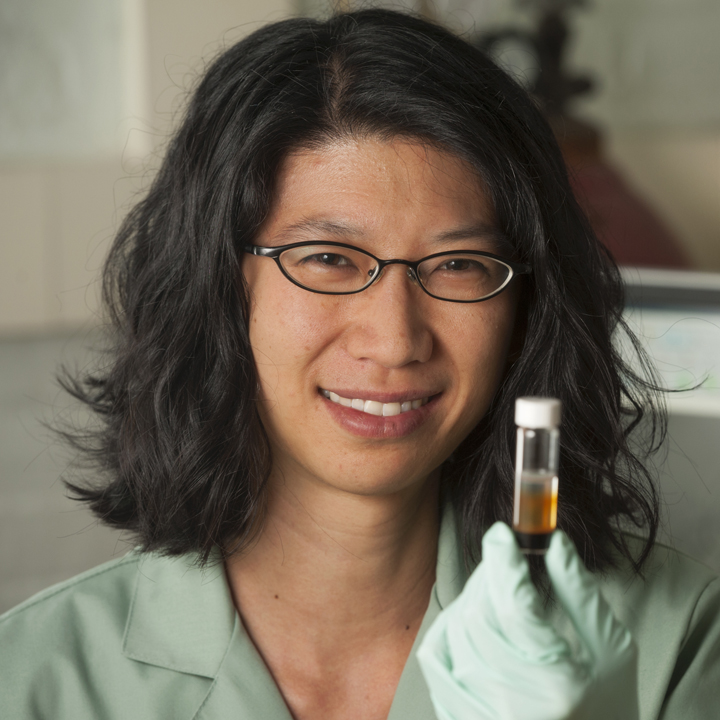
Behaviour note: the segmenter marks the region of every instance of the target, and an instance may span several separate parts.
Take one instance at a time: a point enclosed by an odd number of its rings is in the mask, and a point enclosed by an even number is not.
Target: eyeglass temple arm
[[[265,247],[253,245],[244,246],[243,250],[248,253],[256,256],[276,258],[286,248],[282,247]]]

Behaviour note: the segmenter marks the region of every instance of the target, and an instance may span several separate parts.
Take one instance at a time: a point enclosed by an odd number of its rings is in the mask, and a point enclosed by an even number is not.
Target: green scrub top
[[[193,719],[292,720],[285,702],[235,610],[222,567],[199,570],[192,555],[173,559],[136,551],[44,591],[0,617],[0,717],[10,720]],[[639,647],[639,684],[641,719],[689,720],[720,717],[720,582],[712,570],[660,544],[646,566],[644,580],[633,576],[629,570],[614,571],[602,580],[603,593],[633,635]],[[425,617],[395,693],[388,720],[437,720],[414,652],[435,616],[458,595],[467,579],[451,512],[446,512],[440,530],[436,580]],[[567,622],[557,609],[557,624]]]

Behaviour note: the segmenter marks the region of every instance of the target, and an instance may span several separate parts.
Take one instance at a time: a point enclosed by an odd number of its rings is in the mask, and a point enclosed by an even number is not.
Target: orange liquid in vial
[[[532,534],[546,534],[555,531],[557,521],[558,477],[553,474],[537,474],[524,471],[521,476],[519,491],[516,495],[515,503],[513,529],[518,532]]]

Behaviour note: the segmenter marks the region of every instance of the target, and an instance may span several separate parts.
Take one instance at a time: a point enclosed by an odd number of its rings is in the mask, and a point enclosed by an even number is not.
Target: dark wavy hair
[[[457,155],[476,169],[491,196],[500,230],[513,243],[515,259],[532,265],[533,273],[524,286],[520,321],[524,327],[524,347],[506,375],[489,411],[444,466],[444,493],[455,505],[466,550],[472,554],[489,523],[511,519],[513,495],[514,398],[523,395],[557,396],[564,402],[559,521],[592,571],[612,567],[623,554],[638,572],[654,543],[658,522],[658,497],[639,448],[628,439],[645,414],[652,419],[653,439],[664,431],[653,384],[632,372],[615,349],[613,334],[624,330],[622,285],[615,263],[597,240],[573,196],[562,157],[551,130],[527,93],[480,51],[436,24],[385,9],[339,14],[327,20],[290,19],[264,27],[222,53],[201,78],[152,186],[123,222],[104,269],[104,298],[112,328],[112,351],[105,365],[81,377],[65,376],[65,387],[92,410],[99,422],[69,437],[100,472],[93,481],[67,482],[74,498],[87,502],[102,522],[131,532],[145,549],[173,554],[195,551],[204,563],[216,546],[226,554],[244,548],[262,525],[271,452],[256,406],[257,376],[248,336],[248,294],[240,271],[243,247],[251,243],[268,212],[280,163],[292,151],[351,136],[412,139]],[[621,529],[644,528],[645,550],[634,555]]]

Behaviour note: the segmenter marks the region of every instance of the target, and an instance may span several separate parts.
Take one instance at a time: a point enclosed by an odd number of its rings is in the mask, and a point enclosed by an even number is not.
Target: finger
[[[596,661],[604,658],[610,653],[614,655],[631,649],[633,643],[629,632],[616,618],[611,608],[603,596],[596,578],[586,569],[572,542],[562,531],[556,531],[553,535],[545,560],[552,587],[558,600],[566,611],[579,635]]]
[[[503,523],[496,523],[486,533],[483,539],[483,558],[480,572],[476,571],[463,592],[466,596],[462,606],[463,618],[469,634],[478,647],[487,641],[486,624],[500,637],[514,654],[537,663],[555,662],[570,655],[570,650],[566,642],[551,625],[544,610],[541,599],[531,580],[527,560],[520,551],[510,528]]]
[[[574,663],[568,644],[554,629],[545,617],[539,597],[530,579],[527,563],[516,547],[514,537],[507,528],[498,528],[488,535],[488,541],[493,542],[493,535],[500,535],[499,545],[512,549],[511,557],[520,569],[519,576],[530,598],[523,602],[532,607],[529,614],[507,599],[504,593],[496,593],[503,579],[494,566],[494,559],[501,560],[500,567],[505,573],[510,564],[507,558],[485,543],[483,561],[457,601],[446,610],[445,636],[447,651],[452,660],[452,677],[474,698],[488,703],[494,709],[494,717],[541,720],[564,718],[582,696],[588,680],[585,668]]]
[[[430,627],[417,652],[417,658],[431,695],[436,712],[440,720],[465,720],[470,717],[480,720],[489,720],[495,717],[490,706],[480,697],[469,691],[453,674],[459,659],[452,657],[447,641],[446,632],[451,616],[449,608],[442,612]]]

